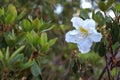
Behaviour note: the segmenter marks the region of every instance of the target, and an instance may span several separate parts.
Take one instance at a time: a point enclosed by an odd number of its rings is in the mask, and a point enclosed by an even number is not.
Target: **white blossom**
[[[99,42],[100,41],[102,37],[101,33],[97,32],[96,27],[95,21],[92,19],[88,19],[84,20],[78,17],[73,17],[71,20],[72,24],[73,22],[73,27],[76,29],[68,32],[67,31],[65,38],[66,42],[76,43],[78,47],[80,52],[82,53],[86,53],[90,51],[91,45],[92,47],[93,42]]]
[[[84,9],[87,8],[92,8],[92,7],[91,3],[86,0],[81,0],[81,2],[80,7]]]
[[[61,4],[57,4],[55,7],[54,13],[58,14],[58,15],[62,13],[63,9],[63,6]]]

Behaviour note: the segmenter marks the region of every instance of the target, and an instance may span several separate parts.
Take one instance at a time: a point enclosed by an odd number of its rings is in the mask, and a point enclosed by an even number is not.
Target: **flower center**
[[[88,30],[82,27],[79,28],[79,29],[81,33],[87,36],[88,34]]]

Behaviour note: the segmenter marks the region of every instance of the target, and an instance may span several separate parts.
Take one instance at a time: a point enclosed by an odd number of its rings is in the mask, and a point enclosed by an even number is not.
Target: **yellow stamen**
[[[85,34],[83,35],[88,35],[88,30],[82,27],[79,28],[81,29],[79,29],[81,33]]]

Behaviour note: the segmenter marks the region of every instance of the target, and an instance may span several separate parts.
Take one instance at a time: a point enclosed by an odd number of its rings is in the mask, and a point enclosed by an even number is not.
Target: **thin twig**
[[[111,79],[111,77],[110,74],[111,76],[109,69],[108,65],[109,66],[108,64],[107,57],[105,54],[106,65],[107,67],[106,68],[108,75],[109,80]]]
[[[113,36],[109,35],[109,44],[110,52],[112,57],[115,57],[116,53],[115,55],[112,48],[112,37]],[[108,70],[108,66],[113,62],[111,58],[108,63],[108,65],[106,62],[106,65],[103,70],[101,74],[98,79],[99,80],[101,80],[107,68],[107,70]],[[110,76],[110,72],[108,71],[108,76]],[[107,58],[106,54],[105,57],[106,58]],[[106,61],[107,61],[107,60],[106,59]],[[110,79],[109,78],[109,80],[110,80]]]
[[[99,80],[101,80],[107,68],[107,66],[105,66],[98,79]],[[115,50],[114,57],[117,55],[118,51],[120,48],[120,43],[119,45]],[[112,62],[111,58],[108,63],[109,66]]]
[[[99,80],[101,80],[106,70],[107,66],[105,66],[101,74],[98,79]]]
[[[112,47],[112,37],[113,36],[109,35],[109,44],[110,52],[112,56],[113,58],[114,56],[114,55]]]

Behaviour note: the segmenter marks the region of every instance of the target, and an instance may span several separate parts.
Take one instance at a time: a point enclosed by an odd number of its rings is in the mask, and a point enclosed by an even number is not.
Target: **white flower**
[[[61,4],[57,4],[55,7],[54,13],[58,14],[58,15],[62,13],[63,9],[63,6]]]
[[[88,8],[92,8],[92,7],[91,3],[85,0],[81,0],[80,8],[81,6],[83,9]]]
[[[93,19],[89,19],[83,20],[81,18],[77,17],[73,17],[71,20],[72,24],[73,22],[73,28],[74,26],[75,30],[70,31],[66,33],[65,40],[68,42],[76,43],[78,47],[80,52],[82,53],[86,53],[90,51],[91,45],[92,47],[93,42],[99,42],[100,41],[102,37],[101,33],[98,33],[96,30],[96,26],[94,25],[96,25],[94,20]]]

